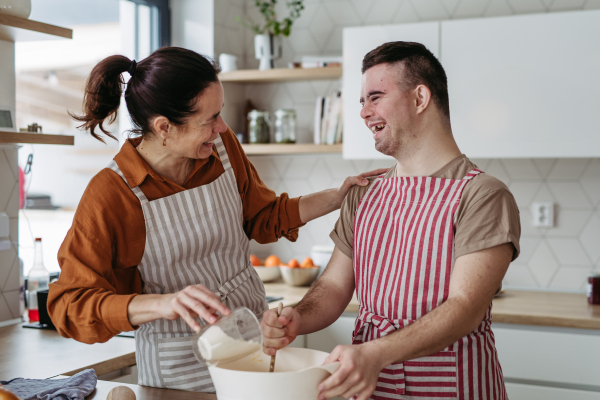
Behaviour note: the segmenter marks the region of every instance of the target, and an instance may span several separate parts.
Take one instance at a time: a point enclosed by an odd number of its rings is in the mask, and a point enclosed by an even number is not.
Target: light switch
[[[554,203],[550,202],[537,202],[532,204],[533,223],[534,227],[554,227]]]
[[[10,221],[8,216],[5,212],[0,212],[0,238],[8,238],[10,230],[9,229],[10,225]]]

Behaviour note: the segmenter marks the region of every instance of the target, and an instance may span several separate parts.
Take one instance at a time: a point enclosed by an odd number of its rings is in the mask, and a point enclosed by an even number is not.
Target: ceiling
[[[32,0],[32,12],[29,19],[65,27],[71,27],[77,25],[102,23],[119,21],[119,0]]]

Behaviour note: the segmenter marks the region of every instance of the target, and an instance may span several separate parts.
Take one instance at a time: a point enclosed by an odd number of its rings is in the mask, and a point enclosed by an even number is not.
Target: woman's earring
[[[161,145],[166,146],[166,137],[163,141],[163,144]]]

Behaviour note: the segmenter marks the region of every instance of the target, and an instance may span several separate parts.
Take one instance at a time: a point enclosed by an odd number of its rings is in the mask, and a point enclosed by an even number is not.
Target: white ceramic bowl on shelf
[[[254,268],[262,282],[268,282],[273,281],[279,278],[280,276],[280,271],[279,267],[270,267],[258,266],[254,266]]]
[[[329,353],[310,349],[285,347],[277,352],[274,373],[269,373],[270,356],[266,355],[260,350],[242,359],[222,365],[208,366],[219,400],[314,400],[318,398],[317,385],[337,369],[340,363],[322,365]]]
[[[317,278],[319,274],[320,269],[316,266],[309,268],[292,268],[285,266],[280,266],[281,275],[285,283],[292,286],[306,286],[312,284]]]

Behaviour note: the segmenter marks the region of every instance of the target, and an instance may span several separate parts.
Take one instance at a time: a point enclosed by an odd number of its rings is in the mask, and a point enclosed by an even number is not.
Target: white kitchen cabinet
[[[448,76],[451,120],[454,135],[462,151],[471,158],[550,157],[600,157],[600,136],[597,131],[600,124],[600,40],[600,11],[578,11],[572,12],[449,21],[441,22],[441,60]]]
[[[306,348],[323,351],[330,353],[338,345],[352,345],[352,334],[356,317],[356,313],[344,313],[341,317],[328,327],[320,331],[307,335],[306,336]]]
[[[594,330],[542,327],[536,326],[494,323],[492,327],[495,336],[498,355],[511,400],[550,399],[591,399],[600,400],[600,331]]]
[[[505,383],[509,400],[600,400],[600,393],[573,389],[568,389],[521,384],[511,383]]]
[[[392,41],[412,41],[422,43],[434,54],[439,57],[439,22],[427,22],[429,23],[343,28],[343,58],[344,70],[343,77],[344,129],[343,158],[348,159],[393,159],[380,153],[375,150],[371,131],[366,127],[360,115],[361,106],[359,102],[360,94],[362,60],[365,54],[382,44]]]

